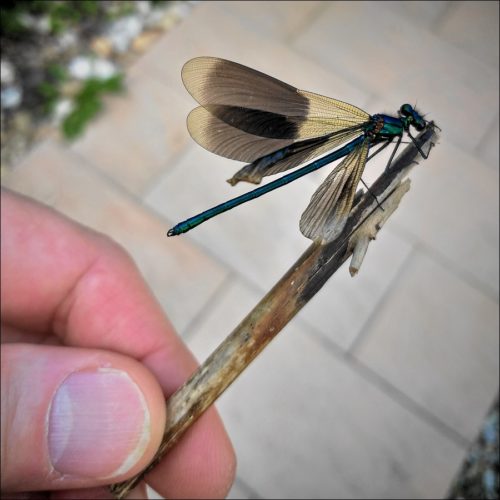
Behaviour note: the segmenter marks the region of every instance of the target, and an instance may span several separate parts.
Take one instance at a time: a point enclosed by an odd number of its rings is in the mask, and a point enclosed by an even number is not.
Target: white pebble
[[[18,107],[22,100],[22,89],[17,86],[8,86],[1,90],[1,105],[3,109],[10,109]]]
[[[92,76],[98,79],[105,80],[110,78],[115,75],[116,75],[117,71],[115,65],[109,61],[105,59],[99,58],[94,61],[92,68]]]
[[[69,99],[61,99],[55,105],[53,114],[53,118],[56,123],[60,123],[65,117],[69,115],[74,108],[74,103]]]
[[[69,64],[68,69],[69,73],[72,77],[80,80],[84,80],[90,78],[92,71],[92,62],[91,58],[84,56],[76,56]]]
[[[12,63],[8,60],[2,59],[0,63],[0,67],[1,83],[5,85],[8,85],[13,83],[15,79],[15,69]]]
[[[116,52],[125,53],[133,39],[141,33],[143,24],[142,23],[137,16],[129,16],[118,20],[109,28],[108,36]]]

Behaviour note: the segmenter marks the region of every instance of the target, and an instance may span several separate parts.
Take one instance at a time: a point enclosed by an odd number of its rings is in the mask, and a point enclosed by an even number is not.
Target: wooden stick
[[[324,244],[315,241],[272,289],[196,371],[185,384],[176,391],[167,401],[167,421],[161,445],[151,463],[139,474],[123,482],[112,485],[109,490],[120,500],[139,483],[141,479],[157,465],[168,450],[172,448],[182,435],[203,413],[279,332],[315,294],[338,268],[353,254],[350,270],[352,275],[357,273],[370,242],[399,204],[402,197],[409,189],[410,181],[402,182],[415,163],[414,159],[419,153],[414,145],[410,143],[398,157],[389,170],[385,171],[370,188],[371,192],[357,197],[358,201],[351,213],[343,231],[334,241]],[[432,126],[417,136],[416,141],[420,148],[431,148],[433,139],[438,137]],[[379,209],[374,194],[384,210]]]

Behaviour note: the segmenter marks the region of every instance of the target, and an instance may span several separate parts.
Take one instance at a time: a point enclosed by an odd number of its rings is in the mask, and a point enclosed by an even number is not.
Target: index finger
[[[194,358],[173,329],[129,256],[116,244],[107,238],[64,217],[47,207],[5,190],[1,198],[2,257],[1,261],[2,281],[1,295],[2,305],[2,321],[14,327],[35,332],[41,335],[53,333],[66,345],[111,350],[130,356],[143,362],[155,375],[167,397],[180,386],[197,367]],[[197,496],[202,492],[210,497],[223,496],[231,483],[234,470],[234,458],[231,445],[216,411],[208,411],[197,423],[160,466],[164,472],[168,468],[163,480],[155,481],[155,489],[170,496]]]
[[[160,352],[173,364],[167,377],[170,386],[177,386],[196,365],[194,359],[177,335],[139,273],[134,263],[120,247],[109,239],[62,216],[50,208],[8,191],[2,190],[1,229],[2,234],[1,261],[2,283],[1,291],[2,321],[15,328],[40,334],[55,334],[64,345],[109,349],[143,360]]]

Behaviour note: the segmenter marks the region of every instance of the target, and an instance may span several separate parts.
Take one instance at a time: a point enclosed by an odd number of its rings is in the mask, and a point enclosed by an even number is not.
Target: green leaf
[[[88,122],[101,110],[103,106],[101,98],[103,93],[111,92],[115,93],[123,89],[123,75],[118,75],[106,80],[90,79],[85,82],[85,84],[75,98],[75,108],[66,118],[62,124],[62,129],[64,134],[67,139],[73,139],[80,135],[84,130]]]

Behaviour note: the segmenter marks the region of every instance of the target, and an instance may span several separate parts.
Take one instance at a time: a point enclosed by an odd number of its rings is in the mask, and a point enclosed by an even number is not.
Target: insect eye
[[[413,109],[411,105],[407,104],[403,104],[400,109],[400,111],[401,115],[405,116],[409,116],[413,115]]]
[[[414,124],[415,129],[420,132],[421,131],[423,131],[426,127],[426,126],[425,122],[421,121],[419,121]]]

